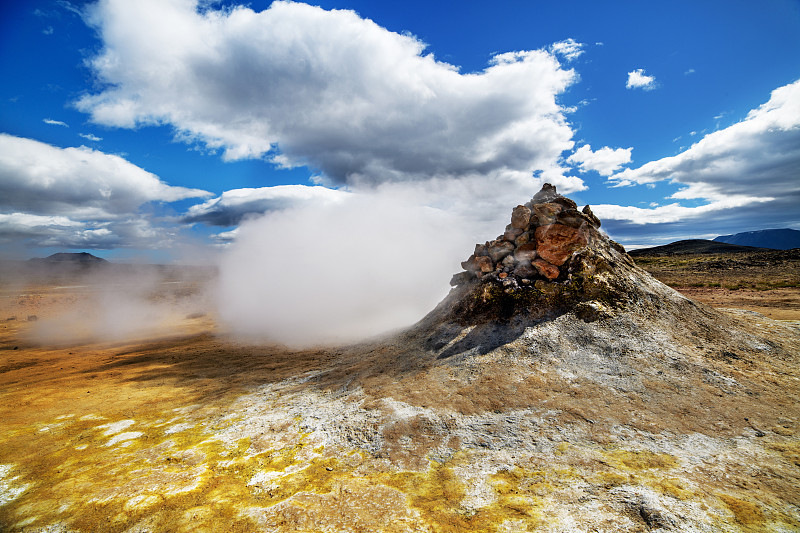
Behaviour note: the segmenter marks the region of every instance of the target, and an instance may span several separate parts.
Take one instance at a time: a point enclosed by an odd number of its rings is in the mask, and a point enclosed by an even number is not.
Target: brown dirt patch
[[[778,251],[780,250],[741,253],[656,256],[639,256],[635,258],[637,264],[659,280],[691,298],[717,308],[737,308],[755,311],[777,320],[800,320],[800,250]]]

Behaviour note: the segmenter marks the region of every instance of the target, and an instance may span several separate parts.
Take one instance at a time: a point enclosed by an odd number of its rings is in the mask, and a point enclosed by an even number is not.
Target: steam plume
[[[219,310],[221,319],[235,333],[272,340],[295,346],[349,342],[414,323],[447,294],[449,277],[459,269],[458,260],[474,238],[459,216],[384,194],[352,194],[338,202],[316,205],[306,205],[268,214],[241,224],[235,244],[220,265]]]

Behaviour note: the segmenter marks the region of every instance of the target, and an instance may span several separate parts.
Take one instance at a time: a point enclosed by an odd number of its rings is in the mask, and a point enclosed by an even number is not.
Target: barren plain
[[[700,305],[696,312],[716,316],[739,331],[718,344],[675,346],[665,340],[658,354],[637,350],[640,335],[658,342],[660,326],[642,332],[615,318],[588,323],[563,314],[503,344],[450,357],[404,344],[403,338],[379,339],[357,346],[300,350],[238,341],[227,335],[204,294],[208,278],[154,277],[135,315],[107,321],[116,308],[102,303],[135,299],[120,284],[95,283],[91,277],[0,286],[0,530],[25,532],[286,531],[606,531],[798,531],[800,524],[800,340],[796,260],[790,267],[716,270],[668,258],[642,262],[655,276],[723,312]],[[581,338],[598,349],[583,351]],[[662,326],[680,331],[682,323]]]
[[[711,254],[659,255],[637,257],[636,262],[659,280],[689,297],[715,307],[727,307],[751,310],[771,318],[783,320],[800,320],[800,249],[787,250],[763,250],[743,253]]]

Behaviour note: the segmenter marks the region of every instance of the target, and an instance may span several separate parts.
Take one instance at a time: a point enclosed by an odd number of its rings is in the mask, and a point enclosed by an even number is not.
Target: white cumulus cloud
[[[750,111],[744,119],[724,129],[709,133],[686,150],[676,155],[649,162],[636,169],[626,169],[610,177],[608,181],[618,186],[649,185],[664,181],[681,187],[670,199],[705,203],[693,206],[683,206],[678,202],[652,209],[621,206],[597,206],[597,215],[620,222],[611,226],[621,235],[642,223],[673,224],[676,231],[692,231],[693,226],[702,216],[704,233],[716,228],[727,233],[774,227],[790,227],[799,225],[800,183],[800,80],[774,90],[766,103]]]
[[[100,248],[111,247],[124,244],[123,239],[103,224],[90,226],[86,223],[61,216],[36,215],[22,212],[0,213],[0,244],[15,242],[31,242],[39,246]]]
[[[656,81],[654,76],[645,74],[644,69],[636,69],[628,73],[628,77],[625,88],[632,89],[640,88],[644,90],[653,90],[656,86]]]
[[[62,121],[49,118],[45,118],[44,120],[43,118],[43,122],[50,125],[55,125],[65,127],[69,127],[68,124]]]
[[[578,42],[571,38],[554,43],[549,48],[552,53],[562,56],[568,61],[572,61],[584,53],[584,44]]]
[[[629,222],[636,225],[647,225],[680,222],[704,217],[713,216],[720,211],[733,208],[737,208],[755,203],[767,202],[771,199],[768,199],[739,195],[732,195],[704,205],[693,207],[683,206],[676,202],[666,205],[653,207],[649,209],[632,206],[624,206],[609,204],[598,204],[592,206],[593,212],[604,221],[620,220]]]
[[[241,5],[227,10],[201,9],[193,0],[101,0],[91,9],[87,20],[99,31],[104,49],[89,63],[105,90],[81,97],[76,106],[97,123],[120,127],[170,123],[180,139],[221,150],[226,160],[265,157],[285,166],[307,166],[318,171],[329,184],[365,184],[481,174],[487,177],[510,176],[529,178],[534,170],[564,174],[557,161],[562,151],[572,149],[572,130],[555,98],[577,79],[574,71],[562,69],[554,54],[545,50],[520,51],[498,54],[482,72],[461,74],[457,67],[436,60],[415,37],[389,31],[349,10],[328,11],[301,3],[277,1],[259,13]],[[564,41],[553,48],[566,57],[578,54],[578,43]]]
[[[284,185],[271,187],[235,189],[223,192],[220,196],[190,207],[183,220],[188,223],[202,222],[208,224],[218,226],[232,226],[238,224],[247,217],[307,205],[317,206],[338,201],[347,193],[319,186],[312,187],[300,185]]]
[[[1,232],[5,234],[15,234],[25,236],[46,234],[55,228],[69,228],[82,227],[81,223],[62,216],[57,216],[35,215],[27,213],[15,212],[11,213],[0,213],[0,224]]]
[[[577,149],[574,154],[567,158],[567,162],[578,165],[582,172],[593,170],[604,176],[609,176],[631,161],[631,154],[632,148],[623,148],[613,149],[609,147],[604,147],[596,151],[592,151],[591,146],[587,144]]]
[[[13,210],[35,214],[60,215],[88,218],[109,218],[135,212],[140,205],[152,201],[171,202],[188,198],[208,196],[207,191],[169,186],[154,175],[118,156],[83,147],[60,148],[31,139],[0,133],[0,210]]]
[[[683,198],[719,199],[734,194],[765,197],[783,195],[790,191],[800,192],[800,181],[797,173],[800,168],[800,80],[773,91],[768,102],[749,112],[745,119],[724,129],[709,133],[682,153],[650,162],[636,169],[627,169],[611,176],[610,182],[620,185],[643,184],[667,180],[689,186],[686,192],[682,193]]]
[[[85,246],[116,245],[132,244],[132,238],[141,242],[151,224],[139,215],[140,206],[149,202],[172,202],[183,199],[210,196],[206,191],[170,186],[154,175],[118,156],[83,147],[61,148],[31,139],[0,133],[0,241],[14,236],[27,237],[48,237],[35,242],[40,245],[73,245],[81,242]],[[153,242],[162,241],[168,231],[154,236]]]

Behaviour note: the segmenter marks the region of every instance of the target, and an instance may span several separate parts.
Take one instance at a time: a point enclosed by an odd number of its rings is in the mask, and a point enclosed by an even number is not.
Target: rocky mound
[[[405,346],[423,344],[423,348],[441,359],[458,355],[485,354],[503,346],[541,344],[544,351],[569,359],[565,354],[590,353],[605,359],[613,352],[638,353],[645,355],[695,351],[698,346],[708,346],[710,350],[736,350],[758,344],[726,315],[689,299],[654,278],[635,263],[622,246],[600,231],[601,223],[587,205],[580,211],[574,201],[559,194],[552,185],[546,184],[530,201],[513,209],[510,223],[497,239],[480,244],[462,265],[465,270],[453,276],[451,292],[433,311],[411,329],[398,337]],[[576,362],[581,373],[596,374],[599,369]]]
[[[476,245],[475,252],[462,265],[467,272],[454,276],[453,285],[458,284],[473,277],[488,281],[503,280],[506,287],[517,287],[530,284],[534,280],[564,280],[569,276],[572,256],[574,252],[587,247],[614,247],[621,253],[625,252],[619,245],[603,237],[597,230],[601,224],[588,205],[579,212],[574,201],[558,194],[554,186],[547,184],[534,196],[531,201],[514,209],[511,216],[511,222],[505,229],[504,234],[482,245]]]
[[[572,310],[581,320],[592,321],[611,314],[613,309],[622,307],[627,302],[667,290],[636,265],[623,247],[599,231],[601,223],[588,205],[579,211],[574,201],[559,194],[554,186],[547,184],[528,202],[513,209],[510,223],[503,234],[491,241],[476,245],[474,252],[461,266],[466,270],[453,276],[450,284],[458,288],[442,303],[449,311],[441,317],[442,306],[434,313],[438,319],[447,319],[463,324],[477,324],[489,321],[534,320],[557,316]]]

